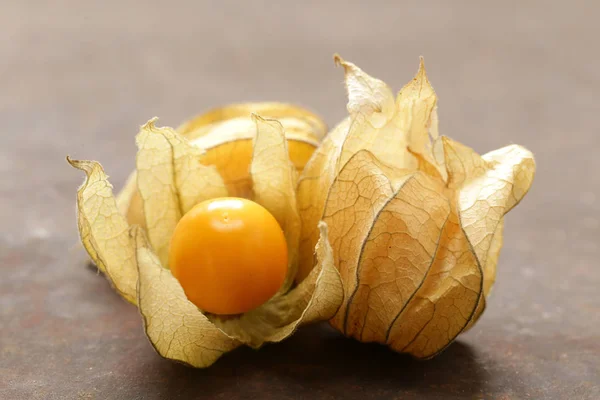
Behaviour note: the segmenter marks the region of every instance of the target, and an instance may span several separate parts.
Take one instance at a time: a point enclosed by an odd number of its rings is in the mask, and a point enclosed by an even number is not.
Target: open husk
[[[156,118],[143,125],[136,139],[138,146],[136,170],[117,200],[102,166],[94,161],[67,160],[72,166],[85,172],[87,177],[77,193],[78,223],[82,242],[91,258],[123,298],[137,306],[142,314],[146,334],[155,349],[161,356],[196,367],[206,367],[215,362],[221,355],[242,345],[257,348],[268,342],[278,342],[289,336],[301,325],[331,319],[341,304],[343,293],[339,274],[333,263],[333,254],[327,238],[327,224],[319,222],[320,239],[311,253],[315,255],[313,270],[303,282],[292,288],[297,269],[300,220],[296,200],[297,175],[324,134],[324,126],[318,118],[307,112],[290,106],[272,104],[238,105],[216,111],[185,124],[178,132],[168,127],[156,127]],[[210,198],[242,195],[259,203],[274,215],[285,233],[289,256],[288,275],[280,291],[264,304],[245,314],[224,318],[202,312],[187,299],[180,284],[169,271],[168,260],[170,238],[180,218],[196,204]],[[253,114],[241,115],[256,110],[275,113],[282,122]]]

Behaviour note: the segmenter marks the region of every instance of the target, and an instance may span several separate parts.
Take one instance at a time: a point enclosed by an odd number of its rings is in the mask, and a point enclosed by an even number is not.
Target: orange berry
[[[254,202],[240,198],[229,197],[207,200],[197,205],[184,215],[177,225],[171,240],[169,259],[171,272],[180,282],[188,299],[201,310],[216,314],[228,315],[244,313],[259,306],[271,298],[282,285],[287,272],[288,254],[284,234],[276,219],[265,208]]]

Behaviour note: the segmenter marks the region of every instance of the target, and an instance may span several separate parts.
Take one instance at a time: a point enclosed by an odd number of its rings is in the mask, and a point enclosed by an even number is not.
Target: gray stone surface
[[[0,399],[76,399],[301,398],[504,399],[600,399],[600,266],[600,179],[598,97],[600,91],[599,2],[522,1],[482,2],[457,1],[359,2],[336,1],[276,2],[143,2],[106,0],[102,1],[0,1]],[[136,309],[115,296],[103,278],[86,266],[84,253],[76,246],[75,191],[83,176],[65,163],[64,156],[101,160],[117,189],[134,165],[136,127],[157,114],[169,126],[213,106],[241,100],[278,100],[300,103],[322,114],[331,126],[346,114],[342,72],[331,61],[335,51],[398,89],[416,72],[419,54],[424,56],[430,77],[440,98],[440,131],[484,152],[513,142],[528,146],[537,156],[538,174],[530,195],[507,217],[506,242],[500,261],[498,279],[488,308],[478,325],[435,360],[420,363],[377,346],[362,345],[343,338],[324,325],[305,329],[283,344],[269,346],[258,352],[246,349],[229,354],[208,370],[193,370],[161,359],[146,341]]]

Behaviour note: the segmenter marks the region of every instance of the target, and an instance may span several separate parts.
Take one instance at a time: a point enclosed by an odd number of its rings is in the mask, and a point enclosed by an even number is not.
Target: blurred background
[[[205,376],[162,365],[145,340],[135,309],[121,302],[97,276],[84,268],[84,257],[72,248],[77,241],[74,192],[84,177],[65,163],[64,156],[101,161],[117,190],[133,167],[137,127],[156,115],[162,125],[173,126],[212,107],[240,101],[276,100],[300,104],[322,115],[331,127],[346,115],[342,68],[335,68],[332,57],[335,52],[398,90],[414,76],[421,54],[439,99],[440,132],[484,152],[512,143],[524,145],[536,154],[538,172],[531,193],[508,217],[495,292],[481,321],[458,344],[443,360],[419,365],[378,350],[371,355],[359,349],[363,373],[345,372],[357,382],[353,393],[363,399],[373,395],[369,385],[380,389],[379,394],[402,393],[408,398],[456,393],[457,398],[589,398],[598,395],[600,344],[600,272],[598,268],[600,233],[600,134],[598,123],[600,83],[599,2],[517,1],[487,2],[463,1],[249,1],[5,1],[0,1],[0,231],[1,307],[0,398],[77,398],[75,394],[111,398],[151,398],[166,387],[185,397],[186,389],[208,387],[237,366],[263,359],[248,351],[230,357]],[[329,355],[317,345],[306,347],[308,355],[295,361],[318,369],[318,375],[293,370],[310,384],[294,386],[296,393],[338,395],[317,379],[349,361],[345,344]],[[286,352],[304,346],[302,335],[276,351],[273,345],[264,351],[280,361],[254,372],[238,367],[256,382],[271,368],[295,362]],[[271,384],[247,390],[254,394],[291,384],[280,376]],[[224,377],[222,393],[235,398],[240,381],[231,386]],[[380,362],[396,365],[374,375]],[[327,371],[319,370],[311,356],[328,365]]]

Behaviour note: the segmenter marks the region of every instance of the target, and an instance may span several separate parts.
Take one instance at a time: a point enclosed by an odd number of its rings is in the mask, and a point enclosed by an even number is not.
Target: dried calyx
[[[438,134],[437,97],[427,77],[422,59],[417,75],[395,96],[386,84],[368,75],[356,66],[336,56],[336,63],[344,67],[349,99],[348,106],[349,117],[331,131],[306,166],[298,188],[299,209],[303,210],[300,248],[299,281],[311,270],[310,249],[317,240],[316,222],[322,220],[329,225],[329,239],[344,288],[344,301],[330,324],[344,334],[364,342],[377,342],[419,358],[429,358],[443,350],[461,333],[472,327],[485,309],[486,299],[494,283],[504,224],[503,216],[520,201],[530,188],[535,170],[534,157],[525,149],[515,144],[480,156],[470,148]]]

